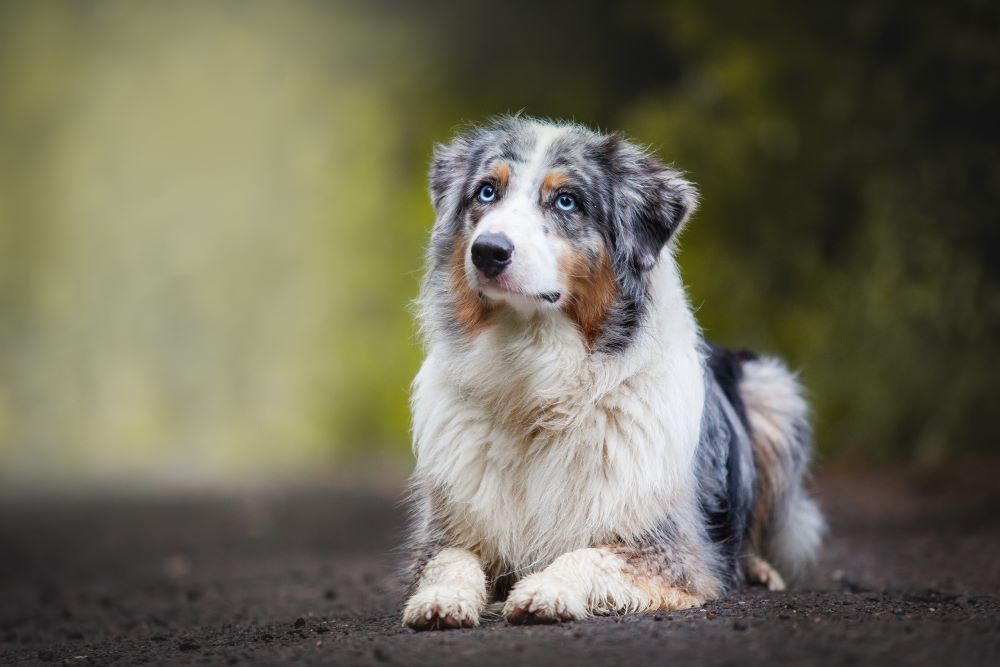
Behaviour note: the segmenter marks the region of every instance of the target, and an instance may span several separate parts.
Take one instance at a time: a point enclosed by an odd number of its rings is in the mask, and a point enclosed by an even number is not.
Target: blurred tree
[[[822,444],[831,454],[871,457],[919,456],[936,459],[951,451],[992,446],[1000,436],[1000,427],[987,415],[999,364],[998,233],[992,208],[1000,193],[1000,129],[988,119],[1000,117],[1000,13],[994,3],[864,3],[853,7],[774,4],[730,7],[723,18],[699,2],[676,2],[657,15],[658,30],[688,65],[683,83],[674,90],[658,92],[626,114],[625,124],[645,139],[658,142],[704,186],[705,206],[686,243],[685,265],[708,332],[734,344],[743,340],[790,355],[802,368],[815,400]]]
[[[870,2],[853,6],[672,2],[447,3],[357,2],[26,2],[0,2],[0,476],[15,478],[135,471],[159,475],[221,474],[306,465],[327,455],[369,457],[408,450],[407,386],[421,358],[406,305],[415,296],[431,213],[424,190],[431,143],[446,140],[459,123],[517,110],[626,131],[690,173],[703,191],[703,207],[682,239],[681,262],[709,337],[787,355],[802,371],[816,406],[820,445],[829,457],[929,459],[993,446],[1000,434],[989,407],[998,367],[1000,234],[994,209],[1000,193],[1000,10],[996,3],[967,0],[951,4]]]

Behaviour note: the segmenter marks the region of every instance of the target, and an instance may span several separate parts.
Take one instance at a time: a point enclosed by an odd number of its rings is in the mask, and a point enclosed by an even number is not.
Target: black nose
[[[510,263],[514,248],[513,244],[507,236],[503,234],[490,233],[479,236],[470,249],[473,263],[487,278],[493,278],[499,275]]]

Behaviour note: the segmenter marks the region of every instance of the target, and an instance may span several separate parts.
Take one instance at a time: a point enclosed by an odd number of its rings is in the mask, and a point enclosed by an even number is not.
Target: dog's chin
[[[542,311],[559,307],[564,297],[564,291],[560,288],[533,291],[507,285],[498,284],[492,281],[485,283],[480,281],[476,288],[479,293],[487,300],[506,304],[521,312]]]

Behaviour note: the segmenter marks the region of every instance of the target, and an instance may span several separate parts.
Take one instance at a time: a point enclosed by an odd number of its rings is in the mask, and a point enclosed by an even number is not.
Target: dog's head
[[[696,189],[677,172],[616,134],[602,135],[577,125],[552,123],[521,117],[506,117],[459,135],[448,145],[436,147],[430,178],[431,193],[437,217],[431,241],[432,270],[447,273],[454,325],[467,334],[479,331],[499,311],[509,308],[526,317],[562,310],[576,323],[590,347],[621,348],[643,315],[650,273],[666,244],[696,208]]]

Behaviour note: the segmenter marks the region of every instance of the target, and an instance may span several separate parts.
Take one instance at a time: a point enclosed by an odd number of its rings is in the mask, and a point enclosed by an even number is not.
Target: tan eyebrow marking
[[[492,175],[496,182],[498,187],[502,189],[506,187],[509,181],[511,173],[510,165],[505,162],[496,164],[492,171]]]
[[[566,173],[559,171],[549,171],[542,182],[541,191],[543,198],[547,198],[555,191],[557,191],[567,186],[569,182]]]

